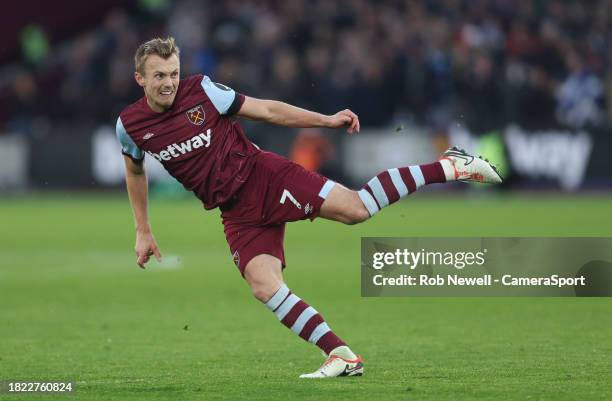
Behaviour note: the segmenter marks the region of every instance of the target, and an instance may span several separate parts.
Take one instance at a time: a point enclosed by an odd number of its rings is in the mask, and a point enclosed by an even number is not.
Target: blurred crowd
[[[157,7],[114,8],[101,19],[99,25],[65,42],[53,45],[40,61],[13,61],[10,82],[0,96],[0,132],[17,132],[29,135],[60,131],[77,131],[75,127],[113,124],[121,109],[143,95],[133,80],[133,54],[139,43],[152,37],[173,35],[181,48],[182,76],[201,72],[250,96],[278,99],[329,114],[347,106],[359,114],[364,127],[411,122],[423,124],[440,133],[459,121],[478,134],[498,129],[512,121],[533,129],[562,125],[577,128],[610,123],[612,111],[612,1],[474,0],[337,0],[242,0],[208,1],[182,0],[153,2]]]

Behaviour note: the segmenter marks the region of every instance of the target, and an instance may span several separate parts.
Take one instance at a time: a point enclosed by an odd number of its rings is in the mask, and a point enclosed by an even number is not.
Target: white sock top
[[[455,169],[450,160],[443,158],[439,160],[439,162],[442,167],[445,174],[446,181],[454,181],[456,180],[455,175]]]
[[[357,358],[357,357],[348,346],[340,346],[333,349],[330,353],[330,355],[335,355],[340,357],[344,359],[353,360]]]

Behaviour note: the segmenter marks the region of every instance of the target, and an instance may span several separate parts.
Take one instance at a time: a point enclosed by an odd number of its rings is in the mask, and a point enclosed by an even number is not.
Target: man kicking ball
[[[273,153],[263,151],[249,141],[240,125],[230,117],[235,116],[290,127],[307,127],[346,128],[349,135],[360,130],[358,115],[347,109],[330,116],[309,111],[278,101],[257,99],[243,95],[226,86],[212,82],[208,76],[196,75],[180,80],[179,50],[173,38],[151,40],[139,46],[135,56],[135,79],[145,92],[143,98],[123,109],[117,121],[116,130],[124,156],[127,189],[136,224],[136,245],[137,263],[142,269],[153,254],[160,261],[161,255],[152,233],[147,214],[148,185],[143,160],[146,153],[159,161],[169,173],[202,201],[206,209],[220,208],[225,233],[234,262],[252,290],[253,295],[275,314],[279,321],[303,339],[317,345],[327,357],[322,366],[313,373],[303,374],[301,378],[321,378],[363,375],[364,363],[331,329],[320,313],[291,291],[284,282],[282,270],[285,266],[283,243],[286,222],[320,217],[354,225],[368,219],[385,207],[414,192],[424,185],[460,180],[487,183],[501,183],[502,179],[493,166],[486,161],[454,148],[447,151],[439,160],[429,164],[400,167],[381,172],[358,191],[351,190]]]

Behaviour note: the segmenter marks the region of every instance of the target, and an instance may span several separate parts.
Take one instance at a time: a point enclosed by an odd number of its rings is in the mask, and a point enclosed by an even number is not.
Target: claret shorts
[[[267,254],[277,257],[285,268],[285,261],[283,243],[286,222],[308,219],[312,220],[318,216],[321,206],[335,183],[320,174],[306,170],[301,166],[285,158],[270,152],[261,152],[256,155],[253,169],[247,181],[231,200],[220,206],[225,235],[234,261],[240,272],[244,277],[244,269],[251,259],[260,254]]]

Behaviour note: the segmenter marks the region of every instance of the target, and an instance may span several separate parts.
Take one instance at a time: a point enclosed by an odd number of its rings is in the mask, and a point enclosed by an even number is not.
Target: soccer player
[[[493,166],[486,161],[454,148],[444,153],[441,159],[429,164],[401,167],[381,172],[358,191],[351,190],[273,153],[261,150],[248,139],[234,116],[290,127],[346,128],[349,134],[358,132],[360,127],[358,116],[346,109],[329,116],[301,109],[279,101],[257,99],[243,95],[226,86],[212,82],[208,76],[196,75],[180,80],[179,49],[171,37],[164,40],[157,38],[140,45],[135,54],[135,79],[144,91],[144,97],[122,110],[116,124],[116,132],[122,147],[125,163],[126,184],[135,219],[137,264],[143,269],[152,255],[161,261],[161,254],[149,224],[147,210],[147,180],[143,160],[146,153],[159,161],[169,173],[202,201],[206,209],[220,208],[226,238],[235,264],[257,298],[286,326],[303,339],[317,345],[327,357],[322,366],[312,373],[302,374],[301,378],[320,378],[363,375],[363,361],[333,332],[320,313],[291,291],[284,282],[282,272],[285,265],[283,239],[286,222],[320,217],[348,224],[363,222],[381,210],[424,185],[458,180],[499,183],[501,178]]]

